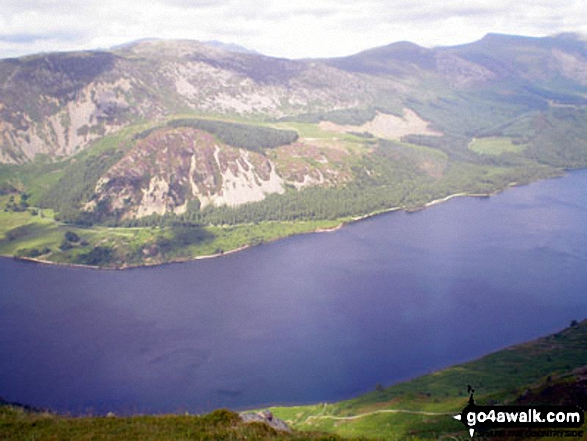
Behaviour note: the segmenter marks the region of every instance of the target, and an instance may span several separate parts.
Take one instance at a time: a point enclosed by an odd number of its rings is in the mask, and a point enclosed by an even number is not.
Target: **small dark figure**
[[[469,403],[470,405],[474,405],[474,400],[473,396],[475,391],[471,386],[472,385],[468,385],[468,393],[470,394]]]

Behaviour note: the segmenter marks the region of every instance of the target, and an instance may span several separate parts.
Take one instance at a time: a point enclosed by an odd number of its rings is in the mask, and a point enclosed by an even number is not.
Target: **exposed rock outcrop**
[[[282,420],[274,416],[271,411],[265,410],[260,412],[254,413],[250,413],[244,412],[239,414],[243,422],[247,423],[256,422],[260,422],[268,425],[274,429],[280,431],[287,432],[291,432],[291,430],[287,424]]]
[[[187,211],[190,203],[200,208],[225,205],[234,206],[263,200],[267,195],[284,193],[287,184],[299,189],[311,185],[335,185],[351,178],[349,167],[344,161],[349,152],[330,147],[318,147],[298,142],[271,150],[269,155],[224,144],[208,132],[186,127],[175,128],[165,127],[154,131],[142,139],[100,178],[94,190],[95,196],[83,207],[87,211],[103,210],[121,219],[139,218],[153,214],[161,215],[170,212],[181,214]]]

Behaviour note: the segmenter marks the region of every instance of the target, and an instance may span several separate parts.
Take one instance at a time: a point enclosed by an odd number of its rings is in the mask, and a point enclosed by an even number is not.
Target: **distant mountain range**
[[[490,34],[477,42],[459,46],[427,49],[408,42],[401,42],[365,51],[349,57],[318,60],[288,60],[256,54],[238,46],[212,42],[145,40],[122,46],[114,50],[47,54],[0,60],[0,127],[2,139],[0,160],[5,163],[22,163],[32,160],[38,153],[66,157],[83,149],[99,137],[142,120],[161,120],[176,113],[195,112],[219,115],[276,118],[353,109],[375,109],[399,115],[404,107],[411,108],[436,127],[444,131],[455,131],[452,124],[430,110],[430,106],[449,111],[455,103],[447,102],[450,96],[463,99],[482,92],[493,105],[516,104],[525,108],[517,111],[548,108],[549,104],[587,104],[587,43],[576,36],[567,34],[554,37],[535,38]],[[468,121],[462,131],[477,133],[490,128],[481,122]]]

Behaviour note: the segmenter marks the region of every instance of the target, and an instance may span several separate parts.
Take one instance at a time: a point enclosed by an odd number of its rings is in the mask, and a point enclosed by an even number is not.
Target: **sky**
[[[573,32],[587,35],[587,1],[580,0],[298,0],[289,2],[282,0],[83,0],[0,0],[0,58],[13,57],[32,53],[106,48],[144,38],[211,40],[237,44],[267,55],[290,58],[309,58],[342,56],[399,41],[410,41],[425,47],[444,46],[472,42],[491,32],[541,37],[566,32]]]

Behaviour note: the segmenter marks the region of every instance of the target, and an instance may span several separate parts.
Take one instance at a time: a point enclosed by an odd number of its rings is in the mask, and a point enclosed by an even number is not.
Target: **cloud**
[[[443,0],[437,3],[426,0],[408,0],[392,2],[385,0],[299,0],[293,3],[274,0],[124,0],[88,0],[81,2],[70,0],[3,0],[0,5],[0,57],[43,51],[103,48],[143,38],[214,40],[240,44],[265,54],[293,58],[339,56],[401,40],[408,40],[424,46],[459,44],[475,40],[490,32],[541,36],[562,32],[587,32],[587,3],[580,0],[521,0],[514,2],[503,0]]]
[[[14,34],[10,35],[0,35],[0,42],[10,43],[15,44],[29,44],[34,43],[40,40],[43,40],[49,38],[45,35],[29,34]]]

